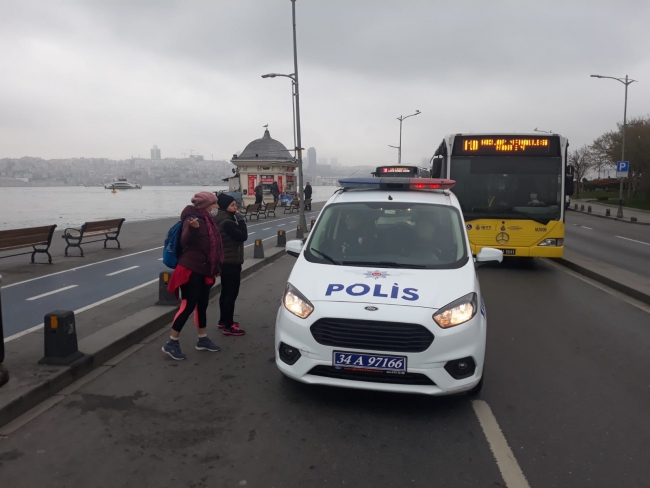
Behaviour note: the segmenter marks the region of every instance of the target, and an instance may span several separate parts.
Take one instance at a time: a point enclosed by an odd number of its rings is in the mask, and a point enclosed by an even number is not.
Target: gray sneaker
[[[188,357],[181,351],[180,345],[178,340],[170,340],[162,347],[162,351],[168,355],[175,360],[183,360]]]
[[[203,337],[198,339],[196,346],[195,345],[196,350],[203,351],[217,352],[222,349],[207,337]]]

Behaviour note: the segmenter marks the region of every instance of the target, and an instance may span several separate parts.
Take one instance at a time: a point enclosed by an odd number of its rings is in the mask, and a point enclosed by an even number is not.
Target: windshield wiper
[[[362,265],[383,267],[398,268],[407,268],[418,269],[427,268],[426,265],[413,264],[403,263],[384,261],[343,261],[342,264],[345,265]]]
[[[499,213],[509,213],[526,217],[526,218],[540,223],[546,225],[552,219],[550,218],[546,218],[536,217],[529,214],[525,212],[517,210],[513,208],[508,208],[510,209],[504,209],[502,210],[504,211]]]
[[[340,265],[341,263],[338,262],[328,255],[316,249],[312,248],[310,248],[310,251],[318,254],[328,261],[336,265]]]

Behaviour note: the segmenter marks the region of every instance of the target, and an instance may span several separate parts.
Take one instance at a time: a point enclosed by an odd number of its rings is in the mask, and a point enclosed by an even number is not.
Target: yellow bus
[[[559,258],[563,256],[565,228],[565,197],[573,193],[573,168],[567,165],[568,140],[560,135],[479,133],[449,135],[445,137],[432,158],[432,177],[448,178],[457,181],[453,191],[459,200],[463,213],[473,254],[478,254],[482,247],[493,247],[503,250],[505,256]]]

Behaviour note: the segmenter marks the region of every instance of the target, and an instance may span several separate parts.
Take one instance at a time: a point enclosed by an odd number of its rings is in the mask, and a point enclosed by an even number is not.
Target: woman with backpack
[[[248,237],[246,220],[243,214],[237,212],[237,204],[234,198],[225,194],[219,194],[218,200],[219,211],[214,219],[220,231],[224,249],[224,260],[221,273],[220,318],[218,327],[223,329],[223,334],[231,336],[241,336],[245,334],[244,330],[239,327],[239,323],[234,321],[235,304],[240,288],[242,265],[244,261],[244,243]]]
[[[212,217],[218,212],[217,198],[213,192],[199,192],[191,199],[192,205],[188,205],[181,213],[182,231],[180,241],[181,253],[167,289],[177,295],[180,288],[182,302],[179,310],[174,319],[169,341],[161,348],[163,352],[176,360],[183,360],[187,357],[181,350],[179,342],[180,332],[191,314],[195,312],[195,320],[198,330],[198,339],[195,350],[216,352],[221,349],[207,337],[207,310],[211,289],[220,273],[223,260],[223,246],[220,232]]]

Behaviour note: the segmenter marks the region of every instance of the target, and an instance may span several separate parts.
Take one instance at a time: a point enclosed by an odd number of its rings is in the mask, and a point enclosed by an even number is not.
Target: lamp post
[[[421,113],[419,110],[415,110],[417,111],[413,114],[406,116],[401,116],[396,119],[400,121],[400,133],[398,151],[398,164],[401,164],[401,160],[402,134],[402,121],[406,119],[413,116],[418,115]]]
[[[304,193],[303,170],[301,134],[299,95],[299,80],[298,73],[297,50],[296,23],[295,4],[296,0],[290,0],[292,5],[293,40],[294,62],[294,73],[287,75],[274,73],[262,75],[262,78],[274,78],[278,76],[286,77],[292,79],[294,94],[296,127],[295,131],[296,141],[296,148],[295,146],[298,168],[299,190],[299,224],[303,230],[307,228],[306,223],[304,203]]]
[[[622,154],[621,161],[625,161],[625,144],[626,122],[627,98],[628,86],[638,80],[629,79],[627,74],[625,78],[619,78],[607,76],[595,75],[591,75],[591,77],[598,78],[603,78],[612,79],[620,82],[625,85],[624,117],[624,120],[622,130]],[[619,205],[617,214],[617,218],[623,218],[623,178],[620,178]]]
[[[399,156],[400,152],[399,154],[400,147],[398,146],[389,145],[387,146],[393,148],[398,149],[398,165],[399,163]]]

